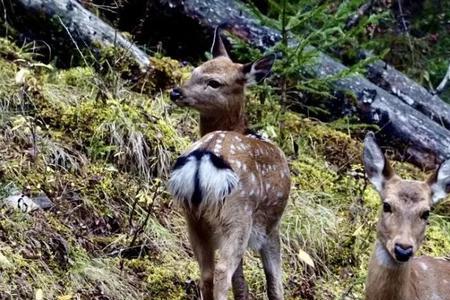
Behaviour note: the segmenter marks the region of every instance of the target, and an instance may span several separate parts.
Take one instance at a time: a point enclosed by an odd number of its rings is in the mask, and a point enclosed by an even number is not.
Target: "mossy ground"
[[[30,55],[4,39],[0,39],[0,197],[6,196],[14,188],[31,195],[44,192],[56,205],[48,211],[25,214],[4,206],[0,207],[0,299],[34,299],[43,295],[44,299],[195,299],[198,294],[198,270],[188,243],[183,218],[174,208],[165,187],[168,172],[176,156],[196,138],[197,126],[195,114],[175,107],[167,98],[165,78],[175,83],[190,73],[188,69],[167,58],[155,58],[154,63],[158,70],[149,73],[144,85],[137,89],[113,71],[101,72],[90,67],[80,67],[62,70],[35,63]],[[377,195],[364,179],[360,158],[362,145],[350,130],[312,120],[290,111],[283,112],[275,96],[267,94],[264,103],[260,103],[259,90],[253,90],[249,95],[248,107],[252,123],[280,145],[288,156],[293,180],[291,198],[282,223],[285,290],[287,299],[361,299],[371,247],[374,240],[376,219],[379,203]],[[450,252],[450,235],[449,204],[444,204],[431,216],[431,224],[422,253],[447,256]],[[262,300],[264,292],[264,277],[257,254],[247,253],[245,271],[253,297]],[[400,174],[410,177],[420,176],[418,170],[404,163],[394,163]],[[308,257],[312,258],[315,267],[309,265]]]

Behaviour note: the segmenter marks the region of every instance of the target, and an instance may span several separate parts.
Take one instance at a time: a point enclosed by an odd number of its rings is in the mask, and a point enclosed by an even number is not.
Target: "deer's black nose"
[[[173,101],[175,101],[181,98],[182,97],[182,93],[181,89],[177,87],[178,88],[174,88],[170,93],[170,99]]]
[[[395,255],[397,260],[403,262],[405,262],[409,260],[409,259],[413,254],[413,247],[408,245],[395,244]]]

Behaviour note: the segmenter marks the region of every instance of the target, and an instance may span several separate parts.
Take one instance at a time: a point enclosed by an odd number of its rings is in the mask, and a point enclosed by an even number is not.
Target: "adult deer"
[[[426,182],[411,180],[403,180],[394,172],[389,163],[376,143],[373,132],[366,134],[363,157],[366,173],[369,179],[379,193],[383,203],[383,208],[380,214],[377,229],[377,239],[372,257],[369,266],[368,278],[366,284],[366,300],[450,300],[450,262],[444,259],[425,256],[413,257],[423,242],[430,208],[446,197],[450,190],[450,160],[445,161],[433,175]]]
[[[227,54],[218,29],[216,29],[212,49],[213,58],[194,69],[190,79],[183,87],[174,89],[171,93],[171,98],[177,105],[191,107],[200,112],[200,131],[202,138],[195,143],[176,161],[168,183],[168,189],[183,209],[187,222],[190,241],[201,272],[201,291],[203,299],[226,300],[228,289],[232,286],[235,299],[246,299],[248,294],[243,272],[243,256],[247,246],[260,251],[267,282],[267,291],[270,300],[283,299],[279,228],[280,219],[287,203],[290,187],[290,175],[286,159],[281,149],[269,141],[251,133],[246,125],[244,88],[248,85],[259,82],[270,72],[275,56],[270,55],[248,64],[233,63]],[[215,261],[215,251],[219,258]]]

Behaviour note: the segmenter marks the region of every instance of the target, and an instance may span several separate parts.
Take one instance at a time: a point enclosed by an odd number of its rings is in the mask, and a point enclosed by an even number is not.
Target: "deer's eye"
[[[392,209],[390,204],[386,202],[383,202],[383,211],[386,213],[392,213]]]
[[[221,86],[221,83],[217,82],[219,81],[213,80],[209,80],[207,83],[207,85],[215,89]]]
[[[428,210],[426,211],[425,211],[421,214],[420,218],[426,221],[428,220],[430,213],[430,211]]]

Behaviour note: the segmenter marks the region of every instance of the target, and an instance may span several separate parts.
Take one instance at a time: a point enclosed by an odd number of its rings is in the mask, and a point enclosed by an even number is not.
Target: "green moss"
[[[95,72],[92,68],[88,67],[75,67],[69,69],[57,72],[56,75],[55,81],[62,85],[66,85],[80,87],[94,87]]]
[[[121,79],[126,81],[127,86],[137,92],[153,95],[161,91],[179,84],[189,76],[191,68],[182,66],[180,62],[167,57],[163,57],[157,55],[150,57],[150,65],[145,74],[141,74],[140,67],[130,56],[127,52],[122,49],[113,47],[102,47],[97,56],[92,62],[92,64],[104,78],[107,83],[118,83]],[[91,59],[93,58],[88,54]]]
[[[182,67],[179,61],[175,60],[165,57],[152,57],[150,60],[151,66],[151,70],[149,71],[148,78],[152,85],[152,87],[155,91],[160,90],[164,90],[173,86],[178,85],[189,77],[191,72],[191,67]]]
[[[448,237],[450,236],[450,221],[449,217],[440,215],[432,215],[430,221],[430,225],[427,231],[426,236],[426,241],[425,241],[421,251],[424,253],[429,254],[435,256],[447,256],[450,251],[450,241]]]
[[[190,276],[195,276],[195,274],[189,274],[181,264],[170,265],[165,261],[159,265],[149,266],[146,270],[147,277],[146,281],[149,289],[149,296],[153,299],[163,300],[164,299],[185,299],[186,293],[183,286],[186,281],[190,279]],[[179,270],[185,270],[182,272]]]

